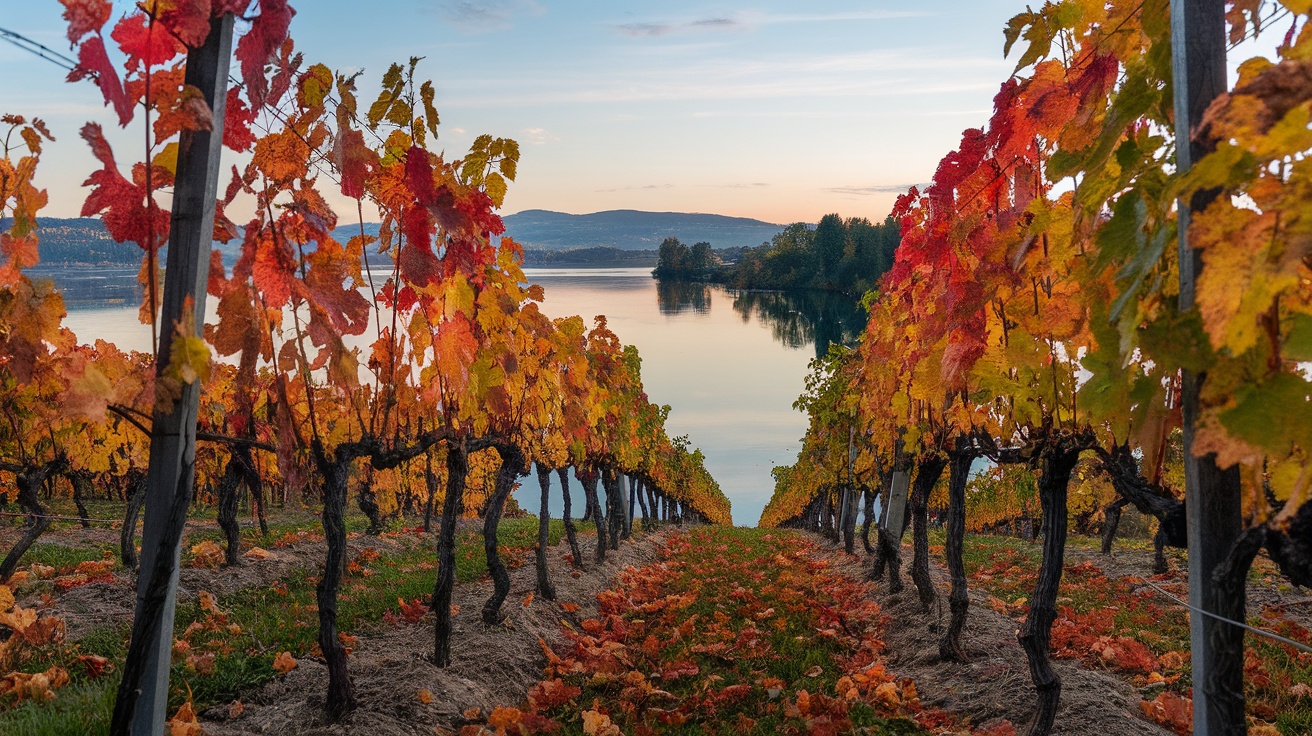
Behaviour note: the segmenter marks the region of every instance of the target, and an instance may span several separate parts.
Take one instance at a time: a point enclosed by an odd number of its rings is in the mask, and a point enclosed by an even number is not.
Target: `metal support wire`
[[[77,61],[40,43],[8,29],[0,28],[0,38],[23,50],[27,51],[66,70],[71,71],[77,66]]]
[[[68,516],[44,514],[15,513],[11,512],[0,512],[0,517],[25,518],[43,518],[55,520],[82,521],[97,523],[118,524],[122,523],[123,519],[104,519],[88,518],[84,519],[77,516]]]
[[[1275,633],[1254,627],[1245,623],[1238,622],[1192,605],[1175,597],[1175,596],[1148,580],[1144,579],[1143,583],[1180,606],[1225,623],[1242,628],[1255,634],[1275,640],[1305,652],[1312,653],[1312,646],[1282,636]]]

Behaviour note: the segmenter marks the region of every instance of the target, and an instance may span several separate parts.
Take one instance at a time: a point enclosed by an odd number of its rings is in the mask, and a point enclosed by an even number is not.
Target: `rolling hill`
[[[599,247],[610,247],[622,250],[655,250],[666,237],[673,236],[688,244],[705,241],[718,249],[739,246],[756,246],[770,240],[784,226],[753,219],[710,214],[615,210],[579,215],[542,210],[527,210],[504,217],[507,233],[527,249],[558,250]]]
[[[664,238],[673,236],[688,244],[705,241],[717,249],[761,245],[784,226],[753,219],[710,214],[615,210],[579,215],[542,210],[526,210],[504,217],[507,233],[528,250],[557,251],[596,248],[610,248],[625,251],[655,251]],[[134,265],[140,263],[141,251],[134,243],[113,243],[99,218],[39,218],[41,265]],[[228,265],[235,261],[240,249],[240,241],[219,246]],[[359,232],[357,224],[339,228],[338,236],[344,240]],[[366,224],[366,232],[377,234],[377,224]],[[0,232],[9,229],[8,220],[0,220]]]

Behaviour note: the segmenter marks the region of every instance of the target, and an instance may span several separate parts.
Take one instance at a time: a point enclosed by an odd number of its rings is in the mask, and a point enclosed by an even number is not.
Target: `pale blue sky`
[[[341,70],[365,69],[363,99],[389,63],[415,55],[428,57],[419,70],[435,81],[443,124],[441,140],[451,155],[459,155],[478,132],[516,138],[523,144],[519,180],[511,189],[504,211],[540,208],[579,213],[618,208],[708,212],[755,217],[773,222],[814,221],[827,212],[882,218],[905,185],[928,180],[941,156],[955,146],[963,128],[984,124],[997,87],[1011,70],[1001,53],[1003,22],[1024,7],[1023,0],[929,1],[917,4],[885,2],[568,2],[553,0],[397,0],[385,1],[299,0],[291,32],[308,58]],[[44,158],[41,181],[51,192],[50,216],[74,216],[84,195],[79,185],[93,165],[76,131],[85,120],[113,123],[91,83],[65,84],[61,69],[0,42],[0,111],[44,116],[59,139]],[[53,0],[0,0],[0,25],[66,51],[60,5]],[[142,135],[135,126],[116,137],[120,160],[128,160]]]

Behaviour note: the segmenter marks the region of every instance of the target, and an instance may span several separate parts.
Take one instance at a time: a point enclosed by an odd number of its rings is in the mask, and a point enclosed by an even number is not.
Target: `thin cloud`
[[[647,190],[668,189],[673,188],[674,184],[663,184],[633,185],[627,186],[593,190],[599,193],[612,192]]]
[[[929,16],[933,13],[910,11],[856,11],[850,12],[819,14],[776,14],[753,12],[743,13],[736,17],[712,17],[689,21],[646,21],[615,24],[614,29],[622,34],[634,37],[658,37],[698,31],[740,31],[766,25],[808,23],[845,22],[898,19]]]
[[[931,17],[938,14],[920,11],[857,11],[833,13],[807,14],[778,14],[750,13],[743,15],[746,21],[763,25],[770,24],[813,22],[843,22]]]
[[[543,128],[535,127],[523,129],[524,142],[534,145],[540,145],[559,140],[559,138]]]
[[[625,35],[636,37],[653,37],[670,35],[685,32],[733,30],[744,28],[743,24],[730,18],[716,17],[686,22],[645,22],[618,24],[615,29]]]
[[[540,15],[546,10],[535,0],[439,0],[436,6],[437,13],[447,22],[463,31],[471,33],[481,33],[502,30],[508,27],[515,15]]]
[[[607,103],[664,100],[725,100],[835,97],[930,96],[998,89],[997,73],[1009,69],[1004,60],[945,55],[940,48],[907,48],[817,55],[792,54],[770,58],[745,59],[728,65],[712,57],[676,60],[660,65],[621,63],[609,68],[581,70],[571,74],[544,73],[506,78],[466,78],[450,83],[447,97],[462,104],[502,105],[512,100],[519,104],[554,103]]]
[[[853,196],[864,196],[876,194],[902,194],[914,186],[922,189],[929,185],[925,183],[914,183],[912,184],[870,185],[862,186],[850,186],[828,187],[821,190],[830,193]]]

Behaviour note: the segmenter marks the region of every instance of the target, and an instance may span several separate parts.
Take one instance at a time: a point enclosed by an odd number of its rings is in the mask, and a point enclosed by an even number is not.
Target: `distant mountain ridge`
[[[507,234],[529,250],[558,251],[594,248],[612,248],[625,251],[655,251],[666,237],[676,237],[688,244],[706,241],[717,249],[759,245],[769,240],[785,226],[753,219],[710,214],[614,210],[580,215],[535,209],[504,216]],[[116,243],[110,238],[102,221],[96,218],[43,218],[38,218],[41,265],[138,265],[141,261],[141,250],[135,243]],[[213,244],[223,252],[225,265],[232,266],[240,252],[240,239],[226,244]],[[335,234],[344,241],[360,232],[358,223],[339,227]],[[364,227],[367,234],[376,235],[380,226],[368,222]],[[9,219],[0,219],[0,232],[9,230]]]
[[[40,265],[139,265],[142,258],[142,250],[135,243],[118,243],[112,240],[101,220],[94,218],[54,218],[38,217],[38,227]],[[0,232],[8,232],[12,222],[10,218],[0,218]]]
[[[527,248],[546,250],[569,250],[582,248],[609,247],[624,250],[655,250],[666,237],[676,237],[685,243],[708,242],[716,249],[743,246],[756,246],[768,241],[785,226],[754,219],[711,214],[614,210],[578,215],[544,210],[532,209],[505,216],[506,234]]]

